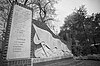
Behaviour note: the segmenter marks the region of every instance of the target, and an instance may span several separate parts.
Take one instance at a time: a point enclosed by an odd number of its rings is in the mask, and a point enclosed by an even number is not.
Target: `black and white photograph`
[[[0,0],[0,66],[100,66],[100,0]]]

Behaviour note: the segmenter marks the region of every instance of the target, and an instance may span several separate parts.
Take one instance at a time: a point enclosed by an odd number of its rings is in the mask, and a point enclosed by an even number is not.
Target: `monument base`
[[[74,56],[56,56],[58,57],[54,57],[44,58],[36,58],[24,59],[18,59],[8,60],[8,66],[33,66],[34,63],[37,63],[44,62],[57,60],[66,58],[70,58]]]

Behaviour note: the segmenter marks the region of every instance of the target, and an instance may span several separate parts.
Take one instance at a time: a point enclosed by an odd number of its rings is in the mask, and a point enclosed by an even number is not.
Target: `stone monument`
[[[34,63],[44,62],[54,60],[65,58],[71,57],[73,56],[67,45],[67,43],[54,34],[48,27],[46,24],[33,19],[31,19],[35,16],[33,15],[32,14],[32,9],[26,6],[19,3],[14,2],[11,7],[10,14],[8,20],[6,31],[6,36],[5,41],[3,47],[4,48],[3,53],[3,59],[5,60],[5,64],[3,65],[8,66],[6,65],[11,66],[33,66]]]

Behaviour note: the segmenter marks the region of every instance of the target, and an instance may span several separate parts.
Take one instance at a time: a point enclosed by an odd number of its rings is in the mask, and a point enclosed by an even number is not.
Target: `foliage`
[[[1,21],[6,22],[7,22],[7,20],[9,12],[10,7],[8,6],[10,6],[8,1],[6,0],[0,0],[0,15]]]
[[[0,40],[2,44],[2,40],[4,39],[4,34],[6,26],[7,21],[10,8],[10,5],[8,0],[0,0]]]
[[[71,36],[75,42],[75,40],[79,40],[79,38],[83,37],[84,38],[84,31],[85,33],[84,29],[84,25],[83,27],[84,23],[84,20],[86,16],[86,11],[84,7],[85,6],[82,6],[78,9],[74,11],[76,12],[74,12],[70,15],[66,17],[64,22],[65,22],[64,26],[61,28],[66,30],[64,31],[69,31]],[[80,41],[83,40],[85,39],[81,39]],[[69,28],[69,29],[68,30],[68,28]],[[82,34],[83,34],[83,35],[82,36]],[[80,35],[81,35],[81,36],[80,37]]]
[[[23,3],[26,5],[32,8],[33,8],[33,16],[34,14],[33,18],[38,20],[42,22],[46,22],[50,20],[54,20],[53,16],[54,17],[56,15],[55,12],[54,4],[58,2],[57,0],[26,0],[26,3],[24,3],[24,0],[20,1],[20,0],[17,1]]]
[[[100,13],[92,14],[92,15],[88,17],[87,15],[87,11],[84,5],[83,4],[80,8],[79,6],[79,9],[75,9],[75,11],[70,15],[66,17],[64,22],[66,23],[61,27],[61,30],[64,35],[63,31],[64,32],[66,33],[64,34],[68,33],[72,39],[72,44],[77,46],[77,45],[82,47],[83,54],[87,54],[90,53],[90,48],[88,48],[92,45],[90,44],[95,44],[99,42],[100,42],[100,37],[99,39],[100,35]],[[87,51],[86,52],[86,53],[83,52]],[[75,48],[74,49],[75,51]]]
[[[0,16],[2,16],[3,20],[6,20],[5,22],[7,22],[7,19],[8,17],[7,17],[9,13],[9,11],[13,1],[16,1],[16,2],[22,3],[22,4],[27,5],[29,7],[33,9],[33,18],[38,20],[42,22],[46,22],[50,20],[54,20],[54,17],[56,14],[55,14],[55,8],[54,8],[54,4],[58,2],[57,0],[0,0]],[[6,13],[4,13],[5,11]],[[1,11],[3,11],[1,12]],[[3,13],[2,13],[3,12]]]

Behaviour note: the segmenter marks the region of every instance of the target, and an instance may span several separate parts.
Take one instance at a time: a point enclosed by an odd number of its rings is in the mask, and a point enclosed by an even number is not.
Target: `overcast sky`
[[[57,16],[58,20],[59,18],[59,23],[55,24],[58,26],[62,25],[64,20],[64,16],[65,17],[73,12],[75,8],[79,8],[79,6],[84,5],[85,5],[85,8],[87,8],[87,11],[90,16],[92,13],[96,13],[99,12],[100,14],[100,0],[62,0],[57,4],[55,5],[57,12],[56,10]]]

